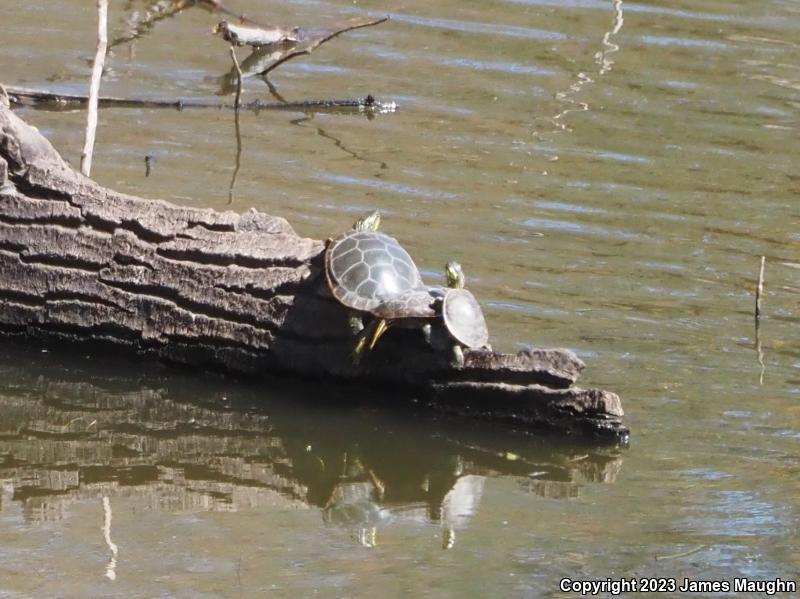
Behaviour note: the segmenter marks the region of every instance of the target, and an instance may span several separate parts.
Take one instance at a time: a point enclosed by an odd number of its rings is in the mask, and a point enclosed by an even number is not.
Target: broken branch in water
[[[763,291],[764,276],[765,266],[765,256],[762,256],[761,259],[759,275],[756,291],[755,316],[756,321],[758,322],[760,318],[761,312],[761,302]]]
[[[87,123],[84,146],[81,158],[81,172],[86,176],[90,176],[97,123],[97,110],[100,85],[107,47],[107,22],[108,0],[97,0],[98,27],[97,46],[93,67],[89,93]]]
[[[235,99],[234,104],[234,109],[238,114],[241,104],[242,78],[242,71],[237,58],[234,45],[232,44],[230,47],[230,52],[231,56],[237,75],[237,83]]]
[[[346,24],[339,25],[332,29],[322,29],[307,33],[305,38],[298,42],[291,44],[284,50],[279,50],[282,55],[269,64],[258,74],[265,75],[287,61],[300,55],[309,54],[321,45],[345,32],[367,27],[374,26],[389,20],[388,16],[377,19],[355,19],[351,20]]]
[[[286,42],[298,42],[305,36],[298,26],[289,30],[278,27],[267,29],[257,27],[231,24],[226,21],[221,21],[212,30],[212,34],[220,34],[222,38],[235,46],[249,45],[255,48]]]
[[[134,18],[129,21],[130,29],[128,33],[117,36],[109,43],[109,50],[114,48],[122,44],[134,41],[142,37],[148,33],[161,21],[178,14],[186,8],[194,5],[196,0],[169,0],[166,2],[160,1],[152,2],[150,7],[146,10],[141,18]]]
[[[345,32],[376,25],[387,21],[389,17],[385,17],[378,19],[355,19],[324,29],[309,31],[292,30],[296,35],[297,41],[286,40],[276,43],[254,47],[253,52],[241,62],[242,77],[264,76],[285,62],[300,55],[309,54],[319,46]],[[230,93],[235,82],[236,72],[232,69],[221,78],[222,94]]]
[[[241,108],[252,111],[271,110],[308,111],[330,111],[353,110],[370,114],[382,114],[394,112],[396,108],[395,101],[382,102],[369,95],[364,98],[348,99],[314,100],[280,103],[265,103],[258,100],[242,105]],[[5,87],[11,104],[22,105],[54,110],[68,110],[85,106],[89,98],[83,95],[54,93],[24,88]],[[106,107],[131,108],[170,108],[180,110],[191,108],[234,109],[232,104],[208,102],[200,100],[152,100],[131,98],[99,97],[97,106]]]
[[[241,103],[242,81],[242,73],[233,43],[230,47],[231,56],[237,73],[237,83],[235,101],[234,103],[235,109],[234,121],[235,125],[235,135],[237,143],[237,149],[235,166],[229,188],[229,204],[233,203],[233,195],[236,178],[240,169],[241,161],[241,154],[242,148],[240,126],[239,120]]]
[[[765,256],[761,256],[761,260],[758,281],[756,289],[755,310],[755,326],[756,348],[757,355],[760,371],[759,384],[763,386],[765,371],[764,354],[761,341],[760,330],[761,300],[763,292],[764,275],[765,267]]]

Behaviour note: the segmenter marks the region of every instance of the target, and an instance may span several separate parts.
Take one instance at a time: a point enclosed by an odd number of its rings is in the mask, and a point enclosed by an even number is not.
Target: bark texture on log
[[[450,367],[446,352],[436,352],[424,344],[419,331],[397,329],[357,366],[351,360],[353,340],[348,323],[348,311],[328,294],[323,271],[324,242],[299,237],[286,220],[252,211],[241,214],[177,206],[163,201],[141,199],[104,188],[70,168],[44,137],[0,104],[0,333],[52,339],[103,341],[171,361],[247,375],[278,371],[317,377],[334,377],[381,384],[404,384],[424,391],[424,400],[443,408],[512,420],[522,425],[543,424],[565,430],[588,432],[615,439],[627,439],[620,400],[613,392],[572,388],[584,364],[569,350],[531,350],[509,355],[467,350],[464,369]]]

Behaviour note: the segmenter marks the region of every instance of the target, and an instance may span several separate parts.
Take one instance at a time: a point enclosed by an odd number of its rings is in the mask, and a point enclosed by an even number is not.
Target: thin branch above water
[[[353,111],[369,114],[384,114],[394,112],[397,107],[394,101],[383,102],[369,95],[363,98],[345,99],[311,100],[280,103],[265,103],[258,100],[242,104],[240,109],[256,112],[264,110],[304,111],[324,112]],[[56,111],[81,109],[88,103],[87,95],[57,93],[31,89],[5,86],[11,104]],[[235,110],[235,104],[220,103],[189,99],[172,99],[168,100],[112,97],[99,97],[97,106],[104,107],[129,108],[168,108],[180,110],[189,109],[217,109]]]

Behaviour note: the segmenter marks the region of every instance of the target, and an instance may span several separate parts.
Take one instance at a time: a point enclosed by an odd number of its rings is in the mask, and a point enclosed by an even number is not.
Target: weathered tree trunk
[[[464,369],[450,367],[447,356],[427,348],[418,332],[395,330],[356,367],[350,357],[353,341],[348,324],[348,312],[327,293],[322,269],[324,242],[299,237],[285,220],[253,211],[242,214],[181,207],[162,201],[141,199],[107,190],[71,169],[45,139],[0,103],[0,333],[46,339],[104,342],[170,361],[246,375],[280,371],[315,377],[333,377],[380,384],[403,384],[421,391],[425,401],[445,409],[510,420],[519,425],[543,424],[570,431],[589,432],[614,439],[627,438],[620,398],[612,392],[571,388],[584,364],[568,350],[536,350],[510,355],[468,350]]]

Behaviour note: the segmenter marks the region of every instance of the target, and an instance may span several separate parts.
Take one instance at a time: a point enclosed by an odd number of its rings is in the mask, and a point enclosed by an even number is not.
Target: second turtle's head
[[[380,225],[381,216],[379,211],[376,210],[371,213],[355,221],[353,228],[356,231],[377,231]]]
[[[461,265],[455,261],[451,261],[446,264],[445,270],[447,286],[450,288],[465,288],[465,277]]]

